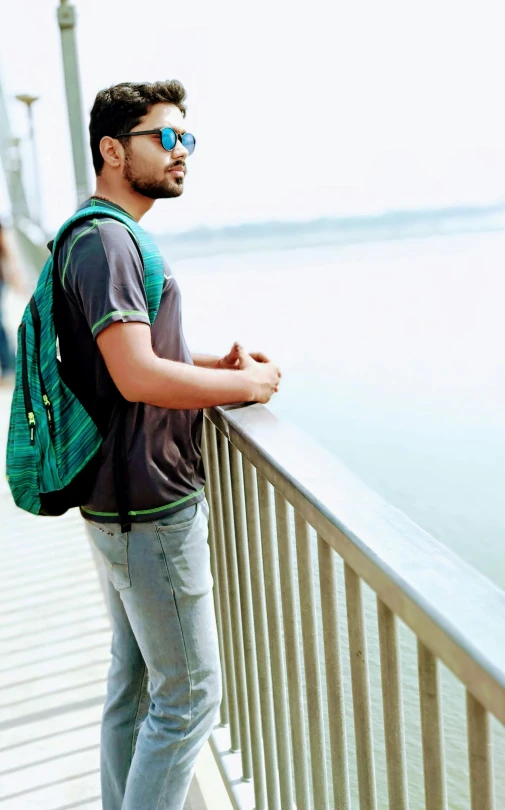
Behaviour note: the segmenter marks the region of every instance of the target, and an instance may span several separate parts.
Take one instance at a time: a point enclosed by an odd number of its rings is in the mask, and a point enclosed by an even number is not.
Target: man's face
[[[143,135],[129,139],[129,144],[125,144],[125,161],[122,174],[135,191],[151,199],[178,197],[182,194],[188,152],[179,140],[171,152],[167,152],[162,146],[160,135]],[[153,106],[141,122],[131,132],[169,127],[182,134],[186,131],[183,115],[176,105],[160,103]]]

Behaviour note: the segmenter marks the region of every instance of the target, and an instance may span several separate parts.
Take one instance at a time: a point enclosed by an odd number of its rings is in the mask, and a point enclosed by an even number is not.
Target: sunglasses
[[[163,128],[144,131],[136,131],[118,134],[114,137],[119,138],[143,135],[151,135],[156,134],[160,136],[162,147],[169,152],[173,150],[179,140],[188,152],[189,156],[193,153],[196,145],[195,137],[189,133],[180,134],[175,132],[172,128],[167,127]]]

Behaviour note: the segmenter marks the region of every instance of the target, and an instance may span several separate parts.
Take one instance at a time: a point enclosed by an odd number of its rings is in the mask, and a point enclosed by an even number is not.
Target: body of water
[[[175,262],[173,268],[183,292],[184,327],[191,349],[222,353],[237,339],[250,349],[263,350],[279,363],[284,374],[280,392],[268,405],[277,415],[301,426],[385,498],[503,587],[505,582],[505,232],[410,239],[374,244],[228,254]]]

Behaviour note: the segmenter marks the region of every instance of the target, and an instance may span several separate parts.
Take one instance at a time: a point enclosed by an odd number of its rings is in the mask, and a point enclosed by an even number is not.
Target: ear
[[[124,160],[124,148],[118,140],[106,135],[100,142],[100,151],[105,163],[113,168],[117,168],[121,166]]]

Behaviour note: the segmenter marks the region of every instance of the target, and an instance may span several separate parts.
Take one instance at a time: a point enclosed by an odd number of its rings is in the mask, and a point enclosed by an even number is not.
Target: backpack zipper
[[[30,308],[34,329],[35,347],[37,355],[37,363],[42,399],[45,408],[49,429],[52,436],[54,432],[54,414],[51,402],[46,391],[40,367],[40,337],[41,325],[39,313],[33,297],[30,299]]]
[[[43,403],[46,410],[46,414],[51,435],[54,431],[54,425],[53,410],[52,405],[47,395],[47,394],[43,393]]]
[[[27,364],[26,331],[26,323],[21,324],[22,369],[22,385],[24,400],[26,414],[30,431],[30,442],[32,446],[35,441],[35,430],[36,422],[29,388]]]

